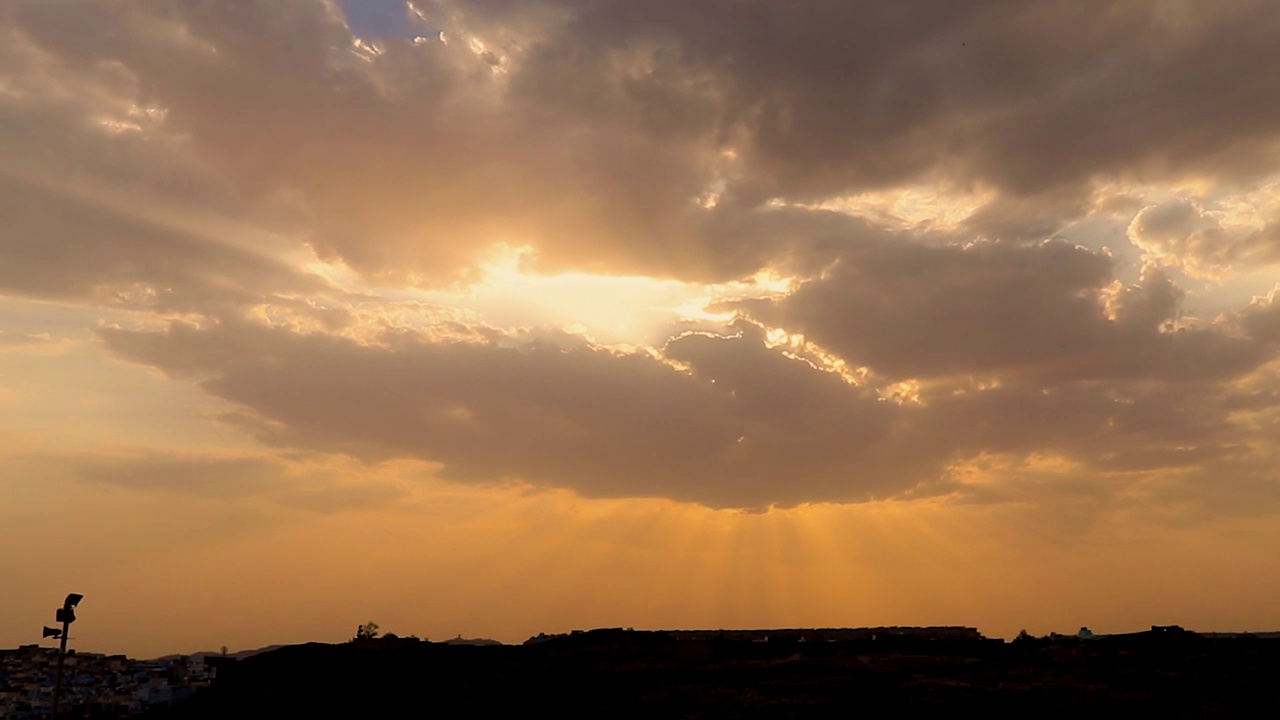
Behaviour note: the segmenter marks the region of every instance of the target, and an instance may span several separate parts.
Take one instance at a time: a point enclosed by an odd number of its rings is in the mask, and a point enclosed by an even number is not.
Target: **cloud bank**
[[[379,24],[323,0],[18,2],[0,11],[0,215],[0,296],[133,312],[136,323],[101,327],[97,337],[116,358],[155,368],[234,407],[236,424],[270,447],[432,461],[456,482],[519,481],[597,496],[659,496],[725,508],[931,496],[1000,497],[966,472],[977,464],[1062,461],[1079,476],[1168,488],[1220,472],[1251,488],[1267,487],[1266,444],[1274,435],[1278,327],[1273,297],[1231,282],[1275,267],[1280,100],[1268,68],[1280,19],[1262,0],[1206,4],[1038,2],[696,2],[441,0],[411,4]],[[496,328],[465,312],[466,296],[494,256],[516,249],[524,272],[675,279],[707,287],[708,310],[698,319],[674,317],[665,344],[608,346],[554,327]],[[457,294],[453,320],[401,318],[407,300],[425,292]],[[729,296],[721,288],[768,275],[783,279],[777,292]],[[1227,312],[1198,311],[1206,296]]]

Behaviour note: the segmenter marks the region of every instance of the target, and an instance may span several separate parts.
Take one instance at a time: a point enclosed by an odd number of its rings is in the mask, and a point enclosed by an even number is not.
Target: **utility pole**
[[[63,607],[58,609],[56,613],[56,621],[63,623],[61,629],[47,627],[43,627],[43,637],[59,639],[60,643],[56,672],[52,712],[53,720],[58,718],[63,669],[66,653],[66,648],[69,637],[69,625],[76,620],[74,609],[83,598],[81,594],[67,594]]]

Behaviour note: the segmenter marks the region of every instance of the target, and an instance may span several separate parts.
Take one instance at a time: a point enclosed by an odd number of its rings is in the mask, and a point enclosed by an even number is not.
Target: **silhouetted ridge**
[[[437,643],[401,638],[292,646],[253,656],[220,672],[214,687],[149,718],[512,716],[643,718],[723,718],[820,717],[970,711],[989,717],[1076,717],[1083,712],[1172,717],[1260,717],[1280,710],[1280,688],[1271,680],[1280,664],[1280,643],[1253,639],[1209,639],[1187,631],[1155,628],[1149,631],[1094,640],[1065,635],[1011,643],[960,633],[933,635],[920,629],[850,635],[848,640],[814,639],[812,631],[770,631],[767,641],[749,631],[694,631],[654,632],[606,629],[540,638],[520,646],[483,646]]]

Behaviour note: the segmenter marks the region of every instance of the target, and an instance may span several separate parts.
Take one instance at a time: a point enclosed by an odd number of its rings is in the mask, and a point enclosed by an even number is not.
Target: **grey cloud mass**
[[[405,455],[443,463],[442,477],[473,481],[513,478],[605,496],[657,495],[729,507],[793,504],[826,495],[848,500],[885,496],[924,480],[941,459],[911,450],[892,438],[895,412],[872,393],[849,388],[841,378],[765,348],[759,332],[721,339],[692,334],[671,340],[665,355],[692,368],[684,373],[648,354],[612,352],[571,337],[513,338],[498,342],[430,342],[411,336],[390,336],[384,345],[362,345],[346,339],[242,325],[200,330],[177,324],[160,334],[104,330],[107,345],[124,357],[168,371],[201,374],[206,391],[254,411],[260,420],[254,428],[266,443],[346,452],[372,460]]]
[[[410,456],[443,464],[442,477],[475,483],[510,478],[575,490],[589,496],[662,496],[720,507],[760,507],[818,501],[857,501],[947,490],[948,464],[990,454],[1057,453],[1104,473],[1199,465],[1213,458],[1239,454],[1228,398],[1212,384],[1079,380],[1049,388],[1029,382],[996,387],[957,386],[913,404],[886,401],[869,385],[852,385],[839,375],[766,343],[762,329],[741,322],[720,335],[693,333],[673,337],[659,356],[599,348],[573,336],[514,336],[473,342],[439,341],[397,332],[371,345],[320,333],[301,334],[282,328],[233,323],[202,329],[176,323],[163,332],[101,331],[107,346],[122,357],[176,374],[199,377],[206,391],[252,412],[239,420],[268,444],[348,453],[371,460]]]
[[[1135,215],[1128,229],[1128,238],[1152,262],[1158,265],[1177,267],[1193,277],[1213,277],[1229,274],[1234,268],[1269,264],[1280,256],[1280,220],[1271,217],[1260,227],[1248,229],[1227,229],[1217,216],[1192,200],[1178,199],[1145,207]]]
[[[436,283],[466,277],[482,250],[496,243],[533,246],[539,266],[724,280],[773,264],[792,247],[787,234],[774,233],[763,252],[725,254],[715,237],[769,200],[809,201],[921,182],[996,194],[967,224],[980,235],[1038,241],[1087,208],[1093,182],[1217,178],[1235,183],[1268,173],[1274,165],[1280,104],[1267,59],[1275,57],[1276,14],[1261,0],[1191,5],[1150,0],[1118,4],[1069,0],[926,2],[572,2],[437,1],[420,4],[419,39],[392,37],[357,43],[337,6],[320,0],[220,3],[148,0],[135,3],[14,2],[5,14],[8,36],[31,50],[24,62],[63,68],[86,81],[85,102],[103,101],[103,88],[127,85],[134,109],[156,114],[150,135],[169,134],[232,191],[249,197],[278,192],[305,209],[307,243],[369,274]],[[67,157],[83,149],[35,137],[44,153]]]
[[[1208,7],[1155,0],[1122,4],[1050,0],[1041,2],[736,2],[512,2],[438,3],[491,24],[514,23],[552,7],[563,20],[528,50],[517,72],[537,78],[569,76],[561,92],[570,93],[602,65],[591,60],[641,55],[652,69],[648,77],[671,85],[696,79],[714,101],[717,141],[743,153],[741,171],[731,184],[746,197],[820,198],[859,189],[936,178],[990,185],[1016,197],[1064,188],[1101,176],[1270,172],[1277,107],[1272,79],[1254,71],[1276,52],[1270,40],[1277,21],[1264,2],[1227,2]]]
[[[208,310],[261,297],[263,291],[313,291],[324,287],[318,278],[308,277],[276,255],[281,243],[270,240],[270,228],[256,223],[254,206],[210,171],[161,120],[164,111],[144,104],[131,69],[110,60],[74,70],[12,26],[0,28],[0,153],[6,158],[0,170],[0,293],[50,299],[89,301],[132,308]]]
[[[1183,381],[1225,379],[1252,369],[1270,357],[1271,350],[1215,327],[1173,327],[1183,293],[1164,276],[1153,270],[1141,285],[1123,287],[1113,281],[1111,257],[1060,241],[1045,241],[1036,245],[981,242],[965,246],[897,242],[867,244],[845,256],[821,277],[801,284],[794,293],[780,299],[744,301],[735,306],[768,324],[801,333],[849,361],[895,379],[950,377],[968,374],[1051,384],[1076,379],[1146,378]]]
[[[409,457],[442,464],[444,477],[467,483],[513,478],[596,496],[660,496],[727,508],[969,493],[956,468],[995,457],[1060,457],[1098,478],[1125,482],[1164,470],[1204,478],[1220,467],[1255,488],[1274,432],[1280,319],[1273,296],[1252,302],[1232,288],[1232,310],[1211,318],[1196,314],[1197,285],[1274,266],[1280,203],[1240,198],[1269,195],[1280,142],[1280,15],[1268,1],[1098,1],[432,0],[408,6],[398,35],[356,38],[338,5],[327,0],[10,1],[0,11],[0,295],[139,310],[140,327],[100,329],[100,339],[118,358],[153,367],[237,406],[237,422],[265,444],[379,459]],[[772,296],[713,298],[737,319],[675,329],[661,347],[616,349],[551,329],[490,328],[463,316],[445,333],[368,319],[421,289],[465,291],[498,247],[528,248],[523,270],[673,278],[710,285],[775,273],[791,284]],[[1065,240],[1065,230],[1105,216],[1093,238]],[[263,303],[309,322],[270,326]],[[133,465],[107,480],[134,483]],[[777,345],[777,331],[805,341]],[[359,310],[349,299],[372,287]]]

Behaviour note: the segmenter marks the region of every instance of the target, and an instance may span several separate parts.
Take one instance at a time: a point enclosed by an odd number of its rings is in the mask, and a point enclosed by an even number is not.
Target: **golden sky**
[[[139,655],[346,638],[370,618],[387,630],[441,640],[459,634],[518,642],[533,634],[591,627],[682,628],[968,624],[995,636],[1179,624],[1199,630],[1280,630],[1280,485],[1274,448],[1280,416],[1280,85],[1279,11],[1269,0],[1086,2],[659,0],[247,0],[243,2],[10,0],[0,8],[0,648],[34,641],[66,592],[84,593],[73,647]]]

